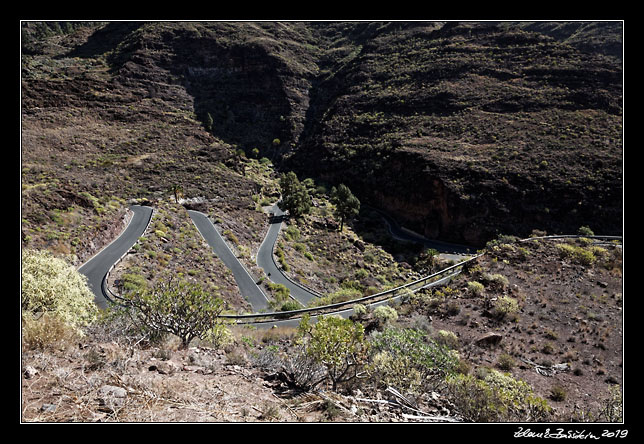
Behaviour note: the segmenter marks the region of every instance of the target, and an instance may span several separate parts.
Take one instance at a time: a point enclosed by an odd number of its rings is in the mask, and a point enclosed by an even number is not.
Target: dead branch
[[[571,369],[568,363],[557,364],[550,366],[546,366],[535,363],[526,358],[520,358],[523,362],[529,365],[534,367],[537,373],[543,376],[551,377],[559,373],[565,372]]]
[[[455,423],[463,421],[462,419],[457,417],[453,417],[436,415],[432,416],[433,415],[412,415],[403,413],[402,415],[404,419],[419,420],[429,422],[451,422]]]

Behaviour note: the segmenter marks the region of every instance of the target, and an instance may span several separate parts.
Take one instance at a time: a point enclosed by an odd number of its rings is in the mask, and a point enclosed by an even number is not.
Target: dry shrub
[[[271,344],[294,340],[297,335],[297,329],[293,327],[274,325],[270,328],[239,327],[231,324],[230,329],[235,341],[243,341],[245,337],[246,339],[254,343]]]
[[[46,313],[39,316],[28,312],[22,312],[22,335],[23,347],[27,350],[42,350],[50,348],[63,348],[73,342],[78,336],[74,328],[62,321],[58,316]]]

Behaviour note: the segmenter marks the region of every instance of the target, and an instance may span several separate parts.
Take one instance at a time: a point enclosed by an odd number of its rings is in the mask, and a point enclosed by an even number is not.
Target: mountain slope
[[[100,220],[118,205],[118,199],[159,197],[176,182],[184,184],[186,196],[204,198],[206,207],[224,201],[241,213],[260,185],[245,177],[241,152],[270,159],[282,168],[332,184],[347,183],[363,202],[393,213],[401,223],[429,237],[480,246],[499,233],[525,236],[535,229],[570,233],[587,224],[597,233],[620,234],[622,227],[622,67],[599,43],[577,50],[580,35],[605,35],[604,42],[619,42],[619,26],[583,26],[574,35],[554,26],[521,23],[395,22],[239,22],[120,22],[87,26],[25,25],[22,74],[23,148],[24,218],[23,239],[41,239],[37,224],[56,222],[56,211],[67,211],[75,201],[84,211],[97,209],[81,193],[100,199]],[[69,247],[69,239],[85,239],[75,230],[56,248],[55,239],[47,239],[48,246],[75,253],[80,249]],[[260,216],[250,213],[250,227],[260,226]]]
[[[525,235],[536,228],[569,233],[584,224],[592,224],[598,231],[614,233],[621,231],[621,70],[612,59],[583,52],[539,34],[487,24],[461,24],[450,22],[439,28],[436,24],[413,24],[384,29],[357,45],[355,56],[336,70],[328,90],[308,133],[304,135],[290,163],[310,175],[321,175],[332,182],[346,181],[362,198],[399,216],[401,220],[427,236],[480,245],[498,232]]]

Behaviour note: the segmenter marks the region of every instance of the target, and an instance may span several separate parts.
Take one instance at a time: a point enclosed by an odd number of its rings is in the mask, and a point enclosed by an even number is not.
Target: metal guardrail
[[[269,322],[273,320],[277,321],[296,317],[307,313],[320,312],[320,314],[330,314],[339,311],[347,306],[396,298],[402,290],[407,289],[412,291],[416,291],[429,286],[442,278],[450,277],[459,274],[463,266],[474,261],[485,254],[484,252],[439,271],[406,284],[379,293],[348,301],[316,307],[280,312],[261,313],[237,315],[222,315],[219,317],[228,319],[237,320],[239,324],[253,322],[247,322],[247,320],[256,320],[256,322]],[[515,242],[524,242],[542,239],[560,239],[583,238],[611,240],[622,240],[622,236],[612,236],[594,235],[590,236],[580,235],[550,235],[520,239]]]
[[[544,239],[559,239],[582,238],[594,239],[615,240],[621,240],[624,238],[621,236],[597,235],[548,235],[546,236],[540,236],[527,238],[523,239],[520,239],[516,242],[524,242],[533,240]]]
[[[220,315],[220,318],[240,320],[272,318],[274,320],[281,320],[309,313],[318,312],[325,314],[332,313],[351,305],[379,302],[383,300],[391,299],[399,296],[402,291],[406,289],[414,292],[431,285],[442,278],[451,277],[457,275],[462,267],[468,263],[473,261],[482,255],[482,253],[432,274],[403,285],[377,293],[348,301],[308,308],[287,311],[234,315]]]
[[[322,314],[330,314],[345,310],[347,306],[366,303],[374,303],[399,297],[404,289],[414,292],[432,285],[436,285],[440,281],[458,275],[465,265],[474,261],[486,253],[482,252],[470,258],[429,275],[403,285],[374,294],[351,300],[322,306],[287,311],[231,315],[219,315],[223,319],[235,320],[237,324],[259,323],[292,319],[300,315],[318,312]],[[584,235],[551,235],[519,239],[515,242],[524,242],[542,239],[561,239],[582,238],[612,240],[622,240],[622,236]],[[125,300],[121,296],[114,294],[109,288],[108,281],[110,273],[121,260],[127,255],[129,251],[121,256],[110,268],[102,280],[102,288],[104,296],[114,304],[116,299]],[[143,235],[147,233],[154,214],[154,208]]]

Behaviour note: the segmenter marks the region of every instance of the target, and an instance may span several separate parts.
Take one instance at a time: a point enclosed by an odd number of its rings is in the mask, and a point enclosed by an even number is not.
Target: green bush
[[[213,345],[216,348],[222,348],[228,346],[234,342],[234,338],[230,330],[223,324],[216,324],[210,328],[202,335],[202,339]]]
[[[382,325],[386,325],[389,323],[398,319],[398,315],[397,311],[393,308],[389,306],[385,305],[380,305],[374,309],[373,314],[375,319]]]
[[[369,275],[368,271],[366,269],[362,269],[362,268],[358,270],[357,270],[355,274],[355,278],[359,280],[361,280],[367,278]]]
[[[459,348],[460,342],[457,336],[454,332],[445,330],[439,330],[434,337],[434,340],[438,343],[447,347],[450,349],[455,350]]]
[[[316,362],[325,366],[327,370],[327,377],[331,380],[333,390],[336,391],[339,383],[350,381],[357,377],[366,361],[367,344],[365,339],[364,328],[360,323],[355,323],[349,319],[345,319],[335,316],[321,316],[313,326],[310,322],[310,314],[302,318],[298,328],[299,335],[304,344],[306,354]]]
[[[512,370],[515,366],[516,364],[514,358],[508,354],[506,353],[502,353],[497,360],[497,365],[501,370],[508,371]]]
[[[336,303],[344,302],[359,298],[362,296],[362,292],[360,290],[353,288],[342,288],[337,291],[318,298],[313,299],[309,304],[310,307],[328,305]]]
[[[123,291],[136,291],[144,289],[147,287],[147,281],[143,275],[139,274],[139,269],[135,269],[128,273],[122,275],[121,282],[121,286]]]
[[[470,294],[474,296],[479,296],[483,293],[484,289],[484,285],[477,281],[471,281],[467,283],[467,287]]]
[[[380,384],[391,385],[399,389],[415,393],[432,390],[442,383],[447,376],[455,372],[459,364],[458,355],[447,347],[429,338],[424,331],[413,329],[402,329],[390,327],[381,332],[374,333],[371,338],[371,370],[375,380]]]
[[[301,309],[302,307],[300,303],[296,301],[291,299],[283,303],[281,307],[280,308],[281,311],[291,311]]]
[[[590,265],[594,263],[596,259],[595,255],[592,249],[586,249],[582,247],[566,243],[564,244],[557,244],[556,247],[559,251],[562,258],[567,258],[571,260],[575,263],[578,263],[584,265]]]
[[[289,265],[287,264],[284,251],[281,245],[278,245],[275,250],[275,253],[278,258],[278,261],[282,267],[285,272],[288,272],[290,269]]]
[[[494,250],[494,247],[498,247],[502,245],[507,245],[515,243],[518,241],[518,237],[510,235],[500,235],[495,239],[487,242],[486,247],[488,249]]]
[[[280,303],[287,301],[290,295],[290,291],[289,288],[282,284],[276,283],[268,283],[268,286],[277,302]]]
[[[418,393],[423,391],[421,389],[423,381],[421,373],[413,364],[410,356],[394,356],[390,351],[379,351],[372,356],[371,361],[371,371],[376,376],[375,380],[384,387],[394,387],[400,390],[404,390],[410,393]]]
[[[223,235],[227,237],[233,244],[237,246],[239,245],[239,241],[236,235],[230,230],[224,230],[223,233]]]
[[[368,310],[367,306],[363,304],[356,304],[354,305],[353,306],[353,313],[357,318],[363,317],[367,314]]]
[[[299,239],[301,235],[300,230],[296,227],[292,225],[289,225],[286,229],[284,233],[284,235],[285,239],[291,241],[295,241]]]
[[[529,385],[523,381],[514,379],[511,375],[503,373],[491,368],[479,377],[461,374],[450,375],[447,379],[449,398],[457,407],[460,414],[470,421],[477,422],[533,422],[546,421],[553,412],[545,400],[535,395]]]
[[[509,284],[508,278],[500,274],[486,274],[485,277],[486,282],[492,287],[496,289],[501,290],[505,289]]]
[[[46,251],[24,250],[22,254],[21,291],[21,307],[24,312],[38,315],[45,314],[56,317],[82,335],[82,328],[97,320],[98,308],[94,302],[94,296],[87,284],[87,279],[72,266],[62,259],[54,257],[51,253]]]
[[[519,308],[517,300],[508,296],[504,296],[497,299],[494,303],[494,315],[499,319],[505,319],[514,315],[518,312]]]

